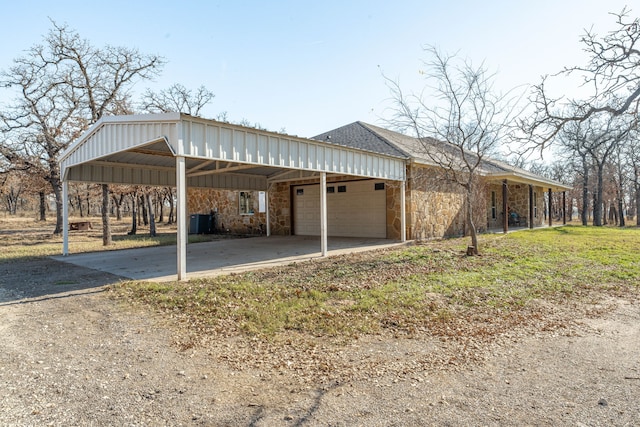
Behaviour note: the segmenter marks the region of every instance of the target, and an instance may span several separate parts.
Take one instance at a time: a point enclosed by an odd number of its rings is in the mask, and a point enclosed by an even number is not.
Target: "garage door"
[[[384,182],[368,181],[327,183],[327,219],[329,236],[386,238],[386,190]],[[293,190],[294,222],[294,234],[299,235],[305,235],[320,236],[320,202],[319,185],[295,186]]]

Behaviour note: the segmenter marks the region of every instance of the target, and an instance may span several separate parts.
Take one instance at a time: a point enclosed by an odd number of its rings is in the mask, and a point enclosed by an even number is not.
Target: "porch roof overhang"
[[[176,157],[184,157],[186,162],[187,186],[247,190],[266,190],[270,182],[318,177],[322,173],[401,181],[405,180],[405,159],[332,144],[325,142],[287,135],[174,113],[103,117],[87,131],[62,154],[60,162],[63,181],[76,181],[101,183],[170,186],[176,186]]]
[[[514,171],[514,172],[486,174],[485,177],[493,181],[505,181],[514,183],[544,187],[546,189],[550,189],[554,192],[558,192],[571,190],[573,188],[556,181],[537,176],[532,176]]]

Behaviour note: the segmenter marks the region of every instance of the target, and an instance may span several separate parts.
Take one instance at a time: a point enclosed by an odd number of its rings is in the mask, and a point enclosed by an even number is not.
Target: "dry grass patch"
[[[346,255],[259,271],[180,283],[127,282],[112,288],[114,295],[156,310],[186,327],[189,332],[180,336],[181,344],[188,347],[196,344],[204,336],[245,336],[270,341],[279,341],[290,336],[323,337],[345,342],[366,334],[389,334],[409,336],[419,333],[441,336],[490,339],[520,325],[535,324],[538,329],[551,329],[563,326],[561,321],[548,313],[559,307],[574,309],[576,305],[596,301],[605,293],[637,295],[640,272],[640,229],[562,227],[483,237],[483,257],[465,257],[466,239],[453,239],[405,248]]]
[[[123,221],[111,221],[113,243],[105,247],[102,243],[102,227],[101,218],[97,217],[88,218],[71,218],[70,222],[79,220],[92,222],[93,229],[88,231],[69,231],[69,253],[78,253],[125,249],[176,244],[176,224],[157,224],[157,233],[156,237],[150,237],[148,227],[139,226],[137,234],[132,236],[126,234],[131,228],[130,219]],[[56,224],[49,222],[40,222],[31,218],[19,217],[5,217],[0,220],[0,237],[2,250],[0,254],[0,262],[6,262],[16,259],[58,255],[62,254],[62,235],[52,234]],[[215,235],[189,235],[189,242],[194,243],[214,239],[220,237]]]

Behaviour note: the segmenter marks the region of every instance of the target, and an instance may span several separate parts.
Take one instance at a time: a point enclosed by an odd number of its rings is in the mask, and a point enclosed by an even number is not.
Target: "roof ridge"
[[[401,137],[406,138],[412,138],[412,137],[393,131],[374,125],[360,121],[355,122],[373,134],[379,139],[386,144],[396,150],[400,152],[408,158],[415,157],[402,148],[395,144],[391,141],[372,128],[379,129],[388,132],[394,133]]]

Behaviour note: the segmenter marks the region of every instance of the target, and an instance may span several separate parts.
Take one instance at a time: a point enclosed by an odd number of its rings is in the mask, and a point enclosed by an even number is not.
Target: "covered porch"
[[[566,224],[567,219],[566,192],[572,188],[555,181],[529,177],[514,172],[500,176],[492,176],[489,184],[490,188],[487,226],[488,230],[500,230],[505,233],[512,229],[531,229],[539,227],[550,227],[554,225],[554,211],[559,211],[560,215],[555,224]],[[560,197],[553,197],[559,193]]]

